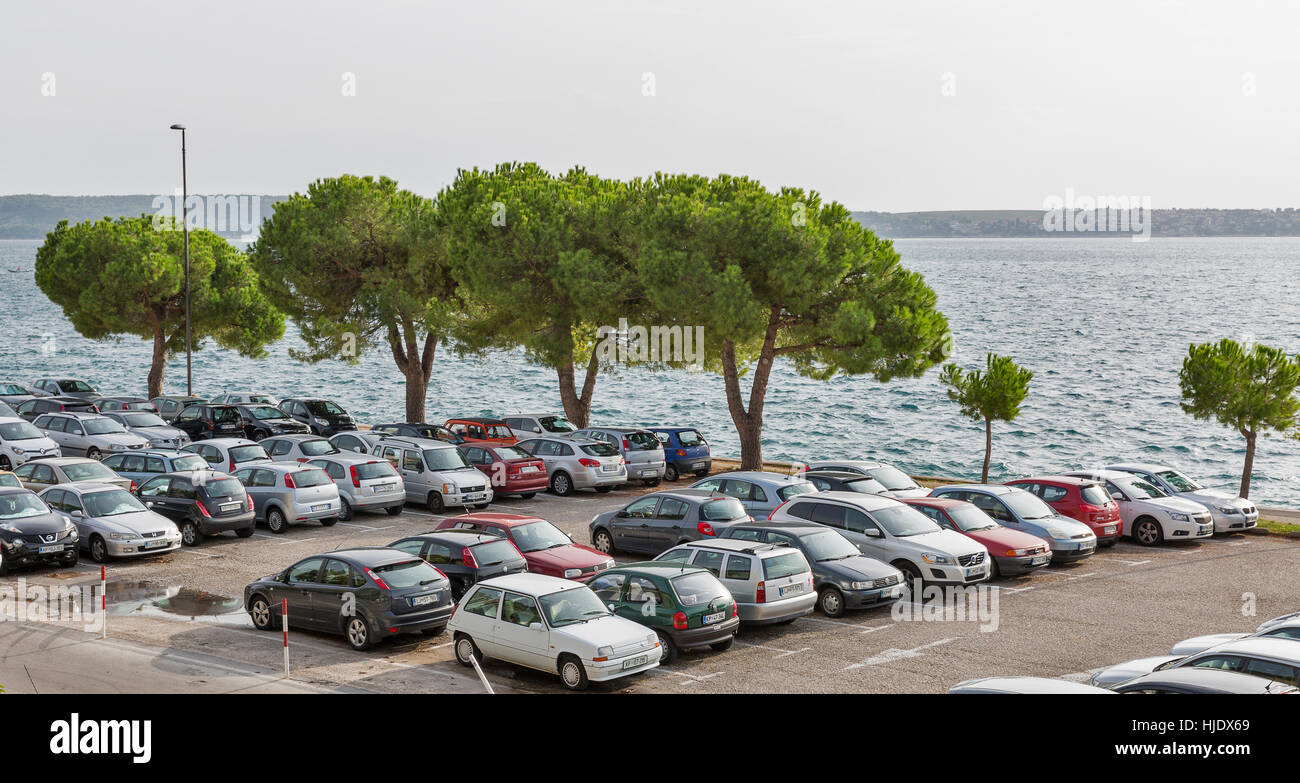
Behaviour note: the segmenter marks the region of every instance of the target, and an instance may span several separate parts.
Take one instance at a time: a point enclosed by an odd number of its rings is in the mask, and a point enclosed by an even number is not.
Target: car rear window
[[[512,446],[505,446],[491,449],[500,459],[505,460],[530,459],[534,459],[533,456],[523,449]]]
[[[391,588],[407,588],[437,582],[442,578],[437,570],[422,560],[411,560],[392,564],[374,567],[371,571],[377,575]]]
[[[1101,484],[1092,484],[1081,487],[1081,496],[1084,502],[1094,505],[1103,506],[1111,502],[1112,499],[1108,491]]]
[[[678,437],[680,444],[684,447],[691,447],[701,445],[705,442],[703,437],[698,431],[692,430],[686,430],[678,432]]]
[[[317,468],[312,468],[298,471],[294,476],[294,482],[295,486],[300,488],[320,486],[333,483],[332,481],[324,470]]]
[[[242,418],[235,407],[219,407],[212,409],[212,417],[214,422],[228,424],[235,423],[233,424],[242,423]]]
[[[645,431],[637,431],[639,432],[628,433],[625,437],[631,445],[632,450],[652,450],[661,449],[662,445],[654,435]]]
[[[580,448],[588,455],[605,457],[617,455],[620,451],[612,445],[604,442],[593,442],[595,443],[581,445]]]
[[[223,497],[246,494],[243,486],[237,479],[231,478],[224,478],[204,483],[204,489],[209,497]]]
[[[554,433],[565,433],[576,432],[577,428],[567,420],[563,418],[555,416],[543,416],[538,419],[539,423],[543,430]]]
[[[721,498],[705,502],[701,507],[701,515],[705,520],[714,521],[725,521],[746,518],[747,514],[739,500],[732,498]]]
[[[375,461],[354,466],[358,479],[371,479],[396,476],[397,472],[393,466],[388,461]]]
[[[336,453],[339,451],[330,441],[324,439],[303,441],[300,445],[300,449],[303,454],[309,456],[319,456]]]
[[[176,458],[172,460],[172,470],[177,472],[184,471],[209,469],[210,465],[202,456],[195,454]]]
[[[478,544],[470,548],[479,567],[495,565],[505,561],[518,559],[519,555],[514,546],[508,541],[500,540]]]
[[[817,491],[815,486],[810,482],[806,481],[781,487],[777,489],[777,495],[783,500],[788,500],[799,495],[811,493]]]
[[[680,604],[684,606],[693,606],[706,604],[718,598],[730,598],[730,594],[723,584],[715,577],[707,573],[691,573],[676,577],[670,580],[671,584]]]
[[[75,463],[62,465],[63,471],[70,481],[85,481],[95,479],[118,479],[118,475],[110,469],[98,462],[87,462],[85,463]]]
[[[232,460],[237,463],[261,459],[268,459],[268,456],[263,448],[259,445],[244,445],[232,447],[229,451]]]
[[[765,579],[776,579],[790,576],[810,571],[809,566],[805,558],[799,552],[790,552],[765,558],[762,560]]]

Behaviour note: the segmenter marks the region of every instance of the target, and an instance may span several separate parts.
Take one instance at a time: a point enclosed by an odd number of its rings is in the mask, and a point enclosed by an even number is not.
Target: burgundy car
[[[517,446],[483,441],[468,441],[460,445],[460,450],[470,464],[475,466],[487,476],[496,496],[516,494],[526,499],[534,497],[537,492],[548,488],[549,478],[545,464],[540,458]]]
[[[548,521],[537,517],[514,514],[485,512],[467,514],[446,519],[437,526],[436,530],[457,529],[481,531],[508,539],[521,551],[528,564],[528,572],[586,582],[598,573],[615,565],[612,558],[590,547],[576,543],[565,533]]]

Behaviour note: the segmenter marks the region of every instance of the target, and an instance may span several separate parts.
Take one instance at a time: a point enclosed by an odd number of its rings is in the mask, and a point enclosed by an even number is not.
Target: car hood
[[[887,490],[883,495],[888,497],[901,498],[915,498],[928,497],[930,490],[922,487],[918,487],[910,489],[892,490]]]
[[[941,553],[959,557],[987,550],[983,545],[963,535],[950,530],[941,530],[934,532],[896,538],[890,540],[903,543],[918,550],[937,550]]]
[[[589,525],[589,529],[593,529],[599,525],[612,519],[617,512],[617,510],[603,512],[594,516]]]
[[[1167,655],[1139,659],[1116,665],[1103,669],[1093,676],[1091,684],[1103,687],[1112,687],[1120,683],[1139,676],[1153,672],[1158,666],[1171,661],[1178,660],[1185,656],[1173,655]]]
[[[1244,508],[1253,505],[1248,501],[1228,491],[1208,488],[1188,493],[1180,493],[1179,497],[1202,501],[1213,505],[1237,508]]]
[[[135,427],[131,428],[131,432],[136,433],[144,437],[152,437],[168,439],[175,439],[186,435],[183,431],[175,427],[164,425],[153,425],[155,426]]]
[[[609,615],[583,623],[576,623],[552,629],[551,633],[586,647],[593,657],[597,648],[607,645],[617,648],[627,646],[638,649],[648,646],[645,639],[652,633],[648,628],[632,621],[613,615]]]
[[[609,561],[609,556],[601,553],[594,549],[580,544],[573,544],[523,554],[528,561],[562,570],[568,568],[585,568]]]
[[[1050,539],[1055,538],[1054,532],[1062,533],[1065,538],[1072,538],[1076,536],[1086,534],[1096,536],[1090,528],[1085,524],[1071,518],[1059,515],[1050,518],[1030,520],[1023,520],[1027,526],[1034,527],[1042,530],[1045,538]]]
[[[1207,509],[1203,504],[1181,497],[1152,498],[1140,500],[1130,501],[1132,507],[1146,507],[1156,510],[1175,513],[1192,514],[1204,514]]]
[[[1022,549],[1040,546],[1051,543],[1035,535],[1021,531],[1000,526],[989,529],[975,531],[964,534],[983,544],[991,551],[1000,551],[1008,549]]]
[[[483,485],[485,476],[477,467],[470,466],[451,470],[434,471],[443,481],[454,484],[458,487]]]
[[[1193,637],[1179,642],[1171,647],[1170,654],[1180,657],[1197,653],[1216,645],[1245,638],[1251,634],[1245,633],[1223,633]]]
[[[96,525],[110,532],[131,533],[170,532],[175,529],[174,522],[150,510],[117,515],[90,518]]]
[[[51,512],[46,514],[18,519],[0,520],[0,523],[8,523],[20,530],[24,534],[42,534],[62,532],[67,527],[67,520],[62,514]]]
[[[132,446],[147,443],[147,439],[140,436],[127,432],[125,433],[112,433],[97,435],[90,435],[85,437],[102,443]]]
[[[850,581],[872,581],[899,573],[898,568],[862,554],[840,560],[823,561],[813,565],[824,569],[835,575]]]
[[[58,444],[52,439],[46,436],[29,440],[13,441],[9,442],[9,446],[23,449],[24,452],[41,451],[58,448]]]

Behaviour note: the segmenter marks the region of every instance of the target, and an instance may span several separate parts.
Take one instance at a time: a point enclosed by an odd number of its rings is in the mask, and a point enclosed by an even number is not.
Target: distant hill
[[[0,239],[42,239],[63,219],[74,223],[110,217],[152,215],[158,212],[169,214],[180,199],[170,194],[162,197],[166,200],[164,207],[155,206],[159,197],[154,195],[75,196],[25,195],[0,196]],[[243,227],[253,224],[252,233],[256,232],[262,220],[272,214],[273,204],[286,196],[250,196],[234,194],[226,196],[206,196],[191,193],[191,200],[198,196],[204,204],[205,215],[202,224],[230,238],[240,237],[248,233]],[[199,209],[192,203],[192,215]]]
[[[874,212],[853,212],[854,218],[880,236],[888,238],[1013,237],[1053,238],[1109,235],[1105,233],[1082,233],[1075,231],[1049,231],[1044,228],[1044,210],[964,210],[902,213]],[[1300,236],[1300,210],[1293,208],[1279,209],[1153,209],[1150,220],[1152,236]]]

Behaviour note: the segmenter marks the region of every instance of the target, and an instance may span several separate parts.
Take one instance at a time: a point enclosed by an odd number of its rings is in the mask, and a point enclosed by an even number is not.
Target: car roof
[[[698,428],[689,426],[671,425],[656,425],[644,428],[653,431],[686,431],[697,430]]]
[[[73,464],[80,464],[90,462],[98,462],[100,461],[85,457],[60,456],[58,457],[48,457],[31,461],[40,464],[45,464],[57,466],[61,466]]]
[[[520,439],[521,441],[544,440],[551,440],[564,443],[584,445],[597,444],[601,444],[606,442],[586,437],[576,437],[554,433],[524,433]]]
[[[361,454],[356,452],[343,451],[336,454],[325,454],[311,457],[309,461],[324,460],[328,460],[346,464],[353,464],[357,465],[361,464],[382,463],[391,464],[381,457],[374,455]],[[309,464],[307,463],[296,463],[299,464]]]
[[[476,423],[487,425],[496,425],[500,426],[505,425],[503,421],[499,419],[491,417],[478,417],[468,416],[466,417],[449,417],[447,421],[465,422]]]
[[[32,494],[37,494],[23,487],[0,486],[0,494],[4,495],[21,493]]]
[[[1101,481],[1112,480],[1131,480],[1139,478],[1132,473],[1124,471],[1105,469],[1096,469],[1094,470],[1089,470],[1071,471],[1075,473],[1086,473],[1089,479]]]
[[[542,517],[499,512],[478,512],[448,517],[446,521],[459,521],[468,520],[486,523],[496,523],[506,527],[511,527],[539,521],[546,521]]]
[[[1083,683],[1054,678],[1013,676],[995,676],[969,680],[958,684],[953,688],[977,689],[1016,693],[1090,693],[1101,694],[1114,692]]]
[[[492,541],[501,541],[505,540],[498,536],[486,533],[482,533],[460,529],[444,529],[442,530],[433,530],[406,536],[400,540],[415,539],[435,539],[467,543],[480,543]]]
[[[414,560],[420,561],[418,557],[402,551],[387,547],[379,546],[349,548],[320,553],[308,557],[329,557],[348,560],[363,566],[378,566]]]
[[[44,414],[47,416],[66,417],[81,420],[96,418],[108,418],[104,415],[99,413],[80,411],[54,411]]]
[[[936,487],[932,490],[932,493],[950,490],[977,491],[998,495],[1009,494],[1015,491],[1024,492],[1027,491],[1019,487],[1012,487],[1004,485],[992,484],[967,483],[965,484],[953,484]]]
[[[19,417],[4,417],[0,416],[0,423],[7,423],[26,422],[27,420],[23,418]]]
[[[697,500],[704,498],[725,498],[730,496],[715,491],[698,488],[687,487],[679,489],[663,489],[631,499],[629,503],[642,498],[651,496],[664,497],[676,497]]]
[[[421,449],[436,448],[456,448],[456,445],[443,440],[403,435],[392,435],[381,440],[385,443],[389,445],[393,444],[408,445]]]
[[[846,481],[853,481],[876,480],[871,476],[849,471],[840,471],[825,469],[813,469],[798,474],[803,477],[812,476],[840,479]]]
[[[574,581],[535,573],[520,573],[500,576],[478,582],[477,586],[487,586],[501,589],[512,590],[536,596],[542,596],[575,588],[582,588],[582,584]]]
[[[771,471],[733,471],[714,475],[707,478],[731,478],[755,481],[765,481],[773,483],[803,483],[807,481],[802,475],[792,475]]]
[[[836,464],[853,465],[861,467],[882,467],[888,464],[872,459],[822,459],[806,463],[811,471],[812,466],[818,464]]]
[[[791,548],[786,546],[727,538],[709,538],[711,539],[685,542],[673,548],[687,547],[694,549],[718,549],[762,556],[770,554],[778,550]]]
[[[910,498],[901,498],[900,500],[908,505],[922,505],[937,508],[951,508],[964,505],[971,505],[968,501],[952,498],[931,497]]]
[[[327,440],[329,439],[312,433],[286,433],[268,437],[266,440],[285,440],[293,442],[302,442],[308,440]]]
[[[1236,653],[1281,658],[1287,660],[1300,662],[1300,641],[1278,637],[1259,637],[1251,636],[1216,645],[1200,653],[1194,654],[1198,656],[1211,651],[1215,653]]]
[[[648,428],[623,425],[612,425],[608,426],[591,426],[584,429],[612,431],[613,432],[628,433],[648,430]]]
[[[685,563],[669,561],[643,561],[618,565],[599,573],[603,575],[609,572],[634,572],[642,574],[656,575],[666,578],[671,578],[686,574],[703,572],[710,573],[707,569]]]
[[[1058,474],[1051,475],[1041,475],[1015,479],[1006,483],[1009,484],[1016,482],[1040,482],[1061,484],[1080,487],[1090,484],[1094,484],[1098,482],[1094,479]]]
[[[790,499],[790,503],[806,499],[815,501],[832,500],[851,504],[869,511],[874,511],[893,506],[904,505],[900,500],[886,496],[846,491],[833,490],[829,491],[803,494]]]
[[[1108,468],[1125,471],[1130,469],[1153,473],[1158,473],[1176,469],[1169,466],[1161,465],[1153,463],[1112,463]]]
[[[233,446],[250,445],[257,445],[255,441],[243,438],[237,438],[229,437],[227,438],[212,438],[194,442],[186,445],[199,445],[204,444],[229,447]],[[280,438],[285,436],[276,436]]]
[[[1239,672],[1189,666],[1164,669],[1140,676],[1120,684],[1126,687],[1137,685],[1156,687],[1163,685],[1190,685],[1228,693],[1260,693],[1270,690],[1282,690],[1295,687],[1286,683],[1270,680],[1266,677]]]
[[[122,488],[116,485],[100,482],[92,481],[90,482],[80,482],[69,484],[62,484],[51,487],[46,490],[57,488],[82,494],[113,490],[121,490]]]
[[[825,525],[809,522],[797,522],[781,520],[772,520],[768,521],[760,521],[731,524],[727,526],[727,530],[747,529],[752,530],[762,530],[771,529],[794,533],[799,536],[805,533],[822,533],[835,530]]]

